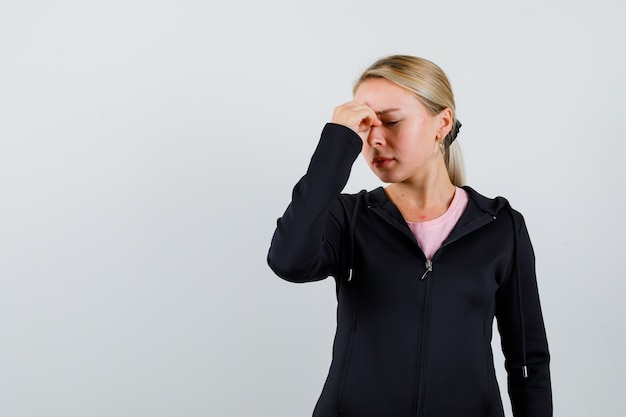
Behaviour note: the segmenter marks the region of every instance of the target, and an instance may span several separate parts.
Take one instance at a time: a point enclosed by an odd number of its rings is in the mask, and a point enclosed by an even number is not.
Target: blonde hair
[[[431,61],[417,57],[405,55],[393,55],[379,60],[366,69],[355,84],[354,93],[365,80],[373,78],[383,78],[396,84],[412,92],[416,98],[436,115],[448,107],[452,112],[453,118],[451,131],[442,142],[442,151],[445,163],[451,182],[457,186],[465,185],[465,177],[463,160],[460,146],[457,141],[452,140],[456,123],[456,107],[451,85],[446,75],[441,68]]]

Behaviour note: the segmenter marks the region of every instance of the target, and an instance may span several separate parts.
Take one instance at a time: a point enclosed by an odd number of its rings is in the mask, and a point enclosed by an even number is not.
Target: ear
[[[446,108],[440,112],[437,116],[437,125],[438,127],[437,132],[437,136],[443,140],[448,134],[452,130],[453,124],[453,114],[450,108]]]

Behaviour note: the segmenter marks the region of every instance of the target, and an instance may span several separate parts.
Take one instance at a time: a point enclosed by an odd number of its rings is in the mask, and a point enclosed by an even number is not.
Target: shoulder
[[[333,206],[337,207],[341,207],[344,211],[348,212],[352,212],[355,208],[360,209],[369,207],[370,196],[372,192],[366,190],[362,190],[356,193],[343,193],[338,196],[334,202]]]
[[[466,185],[467,186],[460,187],[467,192],[470,201],[471,201],[480,209],[494,216],[497,216],[503,213],[503,211],[509,212],[510,214],[518,219],[522,219],[522,216],[520,212],[514,209],[506,198],[502,196],[488,197],[480,193],[471,187]]]
[[[384,207],[389,200],[382,187],[379,187],[370,191],[362,190],[356,193],[342,193],[331,203],[330,213],[338,218],[342,217],[348,221],[351,222],[357,217],[367,212],[372,208]]]
[[[373,206],[383,206],[390,201],[389,200],[383,188],[384,187],[378,187],[372,190],[362,190],[356,193],[343,193],[339,195],[337,200],[339,204],[348,207],[358,206],[362,208],[369,208]]]
[[[524,217],[521,212],[513,208],[509,202],[505,197],[499,196],[492,198],[484,196],[469,186],[465,186],[461,187],[468,193],[469,198],[479,210],[486,212],[496,218],[505,219],[509,219],[505,222],[512,224],[513,230],[517,233],[524,232],[526,229],[526,225]]]

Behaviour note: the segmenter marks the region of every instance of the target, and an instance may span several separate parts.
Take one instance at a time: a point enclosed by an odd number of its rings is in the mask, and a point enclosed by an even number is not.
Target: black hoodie
[[[504,413],[494,369],[491,345],[493,317],[497,318],[508,375],[508,388],[515,417],[552,417],[552,403],[548,349],[538,295],[532,246],[522,216],[502,198],[489,199],[464,186],[470,198],[467,208],[450,234],[430,262],[426,259],[401,214],[381,188],[352,195],[340,194],[348,179],[353,162],[361,151],[362,141],[353,131],[341,125],[327,123],[306,174],[295,186],[291,203],[278,221],[268,256],[268,263],[278,276],[293,282],[315,281],[331,276],[335,277],[338,303],[336,332],[329,374],[313,415],[317,417],[502,417]]]

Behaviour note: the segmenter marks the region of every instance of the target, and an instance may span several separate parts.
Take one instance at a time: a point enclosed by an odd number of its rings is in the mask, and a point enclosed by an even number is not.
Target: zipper
[[[430,276],[433,270],[433,265],[432,260],[426,260],[425,264],[426,270],[420,278],[420,282],[424,282],[426,286],[422,310],[420,334],[420,349],[418,357],[417,382],[417,391],[415,405],[415,417],[422,417],[424,406],[425,366],[427,359],[427,342],[429,330],[430,294]],[[494,221],[496,217],[486,213],[464,227],[460,230],[453,230],[451,233],[452,239],[442,242],[441,246],[432,257],[436,258],[441,250],[448,245]],[[408,228],[404,228],[392,221],[385,212],[381,209],[368,205],[368,209],[372,209],[375,213],[393,227],[409,238],[419,247],[413,235]]]
[[[429,330],[430,294],[430,285],[431,279],[427,279],[434,268],[431,260],[427,260],[425,263],[426,270],[420,279],[420,281],[424,281],[426,286],[425,290],[424,303],[422,309],[420,336],[420,350],[418,360],[417,399],[415,416],[421,416],[423,411],[425,376],[425,365],[427,361],[427,342]]]
[[[424,280],[428,276],[431,271],[432,273],[432,261],[430,260],[426,260],[425,267],[426,265],[426,270],[420,279],[420,280]]]

